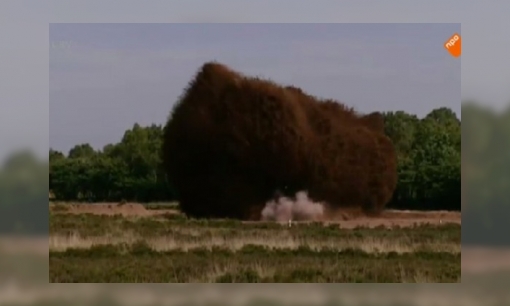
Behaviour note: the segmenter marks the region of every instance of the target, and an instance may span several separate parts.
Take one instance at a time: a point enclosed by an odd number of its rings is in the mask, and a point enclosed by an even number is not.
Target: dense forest
[[[460,121],[451,110],[444,108],[433,110],[423,118],[403,112],[386,112],[386,132],[394,142],[399,155],[399,183],[390,207],[405,209],[441,209],[456,210],[463,206],[463,243],[510,244],[510,223],[506,222],[510,214],[510,110],[500,113],[469,103],[461,106],[465,121],[462,136]],[[0,223],[2,231],[24,230],[29,232],[46,231],[48,222],[39,216],[47,216],[47,183],[57,199],[69,201],[171,201],[177,197],[158,166],[160,162],[159,149],[161,142],[162,127],[157,125],[142,127],[136,124],[115,144],[110,144],[98,151],[87,144],[77,145],[65,154],[50,149],[49,168],[47,161],[38,161],[31,153],[23,152],[13,155],[0,166]],[[461,146],[463,151],[462,162],[463,176],[461,201]]]

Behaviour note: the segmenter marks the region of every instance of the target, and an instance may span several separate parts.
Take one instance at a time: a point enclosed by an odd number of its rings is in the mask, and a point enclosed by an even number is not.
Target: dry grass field
[[[193,282],[197,283],[220,282],[453,282],[460,282],[461,270],[460,225],[460,214],[445,212],[424,213],[388,211],[378,218],[368,218],[354,212],[346,212],[324,221],[283,223],[271,222],[245,222],[233,220],[193,220],[181,215],[175,206],[163,204],[140,205],[135,203],[115,204],[104,203],[88,204],[50,203],[50,230],[49,245],[51,282],[116,282]]]

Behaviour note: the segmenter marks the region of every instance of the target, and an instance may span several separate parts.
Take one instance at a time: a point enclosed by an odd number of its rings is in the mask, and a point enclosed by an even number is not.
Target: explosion
[[[392,196],[397,183],[396,158],[395,150],[391,141],[384,133],[384,120],[380,113],[362,115],[336,101],[316,98],[293,86],[281,86],[271,81],[242,75],[219,63],[205,63],[186,89],[173,110],[165,127],[162,151],[163,166],[171,183],[177,191],[182,210],[189,216],[197,218],[234,218],[246,220],[293,218],[319,219],[323,213],[323,203],[327,204],[329,209],[349,207],[360,207],[367,213],[379,213]],[[279,189],[281,194],[276,201],[274,195]],[[289,200],[295,196],[297,201]]]

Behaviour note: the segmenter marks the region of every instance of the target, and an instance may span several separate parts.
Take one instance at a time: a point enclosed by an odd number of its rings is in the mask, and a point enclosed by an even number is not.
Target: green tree
[[[413,162],[413,147],[415,140],[415,132],[419,124],[419,120],[417,116],[408,114],[402,111],[390,112],[384,114],[385,120],[385,132],[392,141],[395,147],[397,153],[398,169],[398,183],[391,202],[388,206],[396,208],[414,207],[416,200],[415,196],[416,190],[414,182],[416,175]]]
[[[142,127],[136,123],[131,130],[126,131],[120,142],[114,146],[105,147],[105,152],[109,157],[122,160],[127,166],[129,173],[124,183],[126,196],[141,201],[148,201],[151,199],[157,199],[162,200],[173,196],[169,187],[164,173],[160,167],[161,163],[160,150],[162,143],[163,132],[161,125],[153,125],[146,127]]]
[[[460,193],[461,189],[460,182],[460,166],[461,162],[460,141],[460,123],[452,123],[452,121],[441,121],[435,120],[432,116],[428,116],[421,121],[415,135],[413,163],[413,168],[415,172],[415,176],[414,185],[416,189],[416,196],[419,203],[417,208],[435,210],[439,209],[460,210]],[[456,130],[454,125],[457,125]]]
[[[155,201],[172,200],[174,196],[173,190],[168,184],[166,177],[160,166],[161,162],[160,151],[162,140],[162,127],[158,125],[153,125],[145,127],[135,124],[132,129],[127,130],[119,143],[106,145],[102,151],[95,152],[88,144],[75,146],[72,151],[69,158],[54,158],[51,163],[50,170],[50,186],[56,198],[61,200],[116,201],[122,199],[136,201]]]
[[[422,119],[401,111],[385,113],[385,132],[392,140],[397,151],[398,165],[398,174],[399,178],[397,187],[389,207],[407,209],[460,209],[460,166],[461,138],[460,121],[452,110],[445,108],[439,108],[433,110]]]
[[[65,156],[62,152],[54,150],[50,148],[49,153],[49,158],[50,162],[65,158]]]
[[[83,144],[81,144],[77,145],[70,150],[68,156],[70,158],[89,158],[97,154],[97,152],[93,149],[91,145],[87,143]]]

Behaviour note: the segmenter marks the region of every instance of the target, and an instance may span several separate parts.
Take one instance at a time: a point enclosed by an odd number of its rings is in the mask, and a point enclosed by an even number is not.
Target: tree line
[[[50,149],[49,156],[50,168],[49,179],[50,189],[54,198],[63,201],[131,201],[144,202],[177,200],[178,196],[160,167],[161,163],[160,148],[162,141],[162,125],[154,125],[145,127],[135,124],[131,129],[127,130],[120,141],[115,144],[109,144],[100,150],[96,150],[89,144],[78,144],[66,154]],[[455,113],[446,107],[432,110],[424,119],[401,111],[384,113],[386,134],[394,141],[398,156],[399,184],[389,207],[401,209],[432,210],[442,209],[453,210],[460,210],[460,201],[461,123]]]
[[[420,209],[426,205],[432,207],[445,202],[457,207],[462,204],[462,244],[499,245],[510,246],[510,224],[508,220],[510,213],[510,108],[503,112],[497,112],[472,103],[466,103],[461,107],[465,122],[460,135],[460,121],[447,109],[434,110],[424,118],[401,112],[386,113],[386,133],[393,139],[399,155],[399,184],[390,206],[398,208],[410,207]],[[119,143],[106,146],[100,152],[87,145],[77,145],[66,155],[50,149],[50,164],[26,151],[14,153],[0,164],[0,233],[20,231],[47,234],[48,226],[47,188],[49,183],[52,190],[61,189],[57,192],[74,201],[100,199],[97,195],[92,194],[92,188],[79,186],[96,186],[99,195],[103,194],[102,200],[109,200],[104,194],[114,198],[140,199],[145,195],[146,200],[172,200],[177,196],[166,183],[166,179],[157,166],[160,160],[156,150],[160,146],[161,126],[143,127],[136,125],[124,135]],[[101,178],[100,173],[104,173],[103,185],[93,181]],[[149,188],[157,189],[160,193],[148,192]],[[142,193],[140,186],[150,186]],[[48,169],[52,174],[48,183]],[[460,148],[462,152],[462,163],[460,163]],[[462,167],[462,181],[459,175]],[[89,199],[83,197],[88,192]],[[434,197],[440,201],[433,202]]]
[[[49,154],[49,176],[50,192],[55,199],[66,201],[134,201],[141,202],[172,201],[176,199],[176,194],[168,183],[166,176],[161,169],[160,149],[162,142],[162,125],[154,125],[145,127],[135,124],[131,129],[126,131],[119,143],[106,145],[102,150],[94,150],[90,144],[80,144],[73,147],[67,155],[57,151],[50,149]]]

